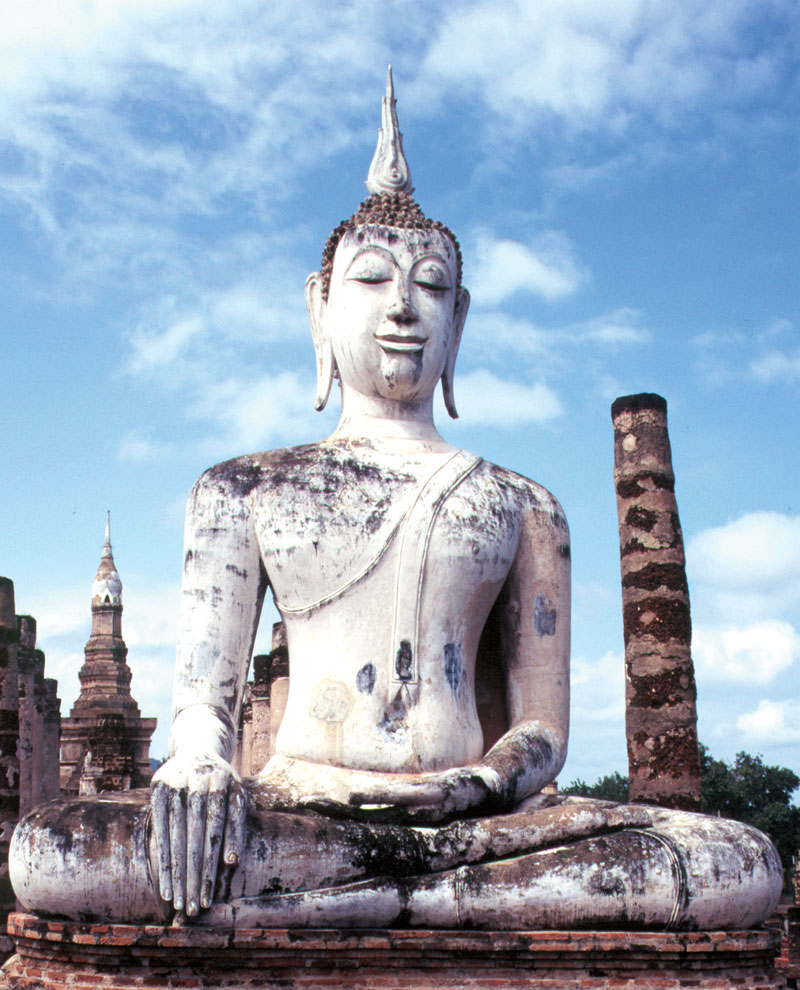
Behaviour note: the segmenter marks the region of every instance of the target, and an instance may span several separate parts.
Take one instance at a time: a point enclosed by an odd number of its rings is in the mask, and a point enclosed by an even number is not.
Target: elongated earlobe
[[[305,287],[305,296],[316,357],[317,371],[317,388],[315,400],[315,409],[321,412],[325,407],[328,400],[336,368],[332,347],[324,331],[324,315],[326,303],[323,297],[321,275],[316,271],[308,276]]]
[[[453,388],[454,370],[470,300],[469,291],[465,288],[460,288],[456,302],[452,335],[444,369],[441,378],[445,406],[450,417],[454,419],[459,418],[455,403]]]

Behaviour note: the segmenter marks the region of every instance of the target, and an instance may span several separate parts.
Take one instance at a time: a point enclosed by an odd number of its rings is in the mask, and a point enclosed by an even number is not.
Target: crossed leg
[[[249,815],[245,853],[239,866],[222,870],[213,906],[197,919],[200,924],[229,926],[384,927],[406,925],[445,928],[744,928],[757,924],[775,908],[782,885],[781,864],[769,839],[747,826],[707,816],[563,798],[550,807],[428,828],[382,825],[252,809]],[[52,802],[35,810],[16,828],[10,855],[11,877],[19,900],[31,911],[76,919],[168,923],[174,912],[158,897],[147,791]]]

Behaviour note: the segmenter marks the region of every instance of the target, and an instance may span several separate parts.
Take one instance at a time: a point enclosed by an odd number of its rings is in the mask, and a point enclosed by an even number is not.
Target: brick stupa
[[[92,587],[92,631],[85,648],[85,661],[79,673],[81,691],[68,717],[62,721],[60,778],[62,793],[71,795],[130,790],[148,785],[152,775],[149,760],[150,741],[157,723],[156,718],[143,718],[130,689],[132,673],[127,661],[127,648],[122,636],[122,584],[114,562],[110,538],[110,521],[107,520],[104,545],[100,562]]]

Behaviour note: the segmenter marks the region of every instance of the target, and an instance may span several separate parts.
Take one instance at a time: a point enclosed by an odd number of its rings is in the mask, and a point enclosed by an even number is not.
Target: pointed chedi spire
[[[112,550],[110,536],[110,510],[107,510],[107,518],[106,523],[104,543],[102,555],[104,557],[112,557]]]
[[[85,648],[85,661],[79,672],[81,689],[68,717],[62,719],[60,774],[62,792],[70,795],[129,789],[147,785],[152,775],[149,762],[150,739],[156,726],[156,718],[142,718],[136,701],[131,692],[132,673],[127,661],[128,650],[122,635],[122,584],[114,562],[110,533],[110,512],[108,512],[101,558],[92,587],[91,615],[92,619],[91,633]]]
[[[379,131],[378,142],[365,184],[370,194],[387,193],[404,193],[411,195],[414,189],[411,183],[410,171],[402,148],[402,134],[399,129],[393,85],[391,64],[387,72],[386,93],[382,99],[382,126]]]
[[[92,587],[92,605],[122,605],[122,584],[114,562],[110,536],[110,509],[107,514],[104,542],[99,566]]]

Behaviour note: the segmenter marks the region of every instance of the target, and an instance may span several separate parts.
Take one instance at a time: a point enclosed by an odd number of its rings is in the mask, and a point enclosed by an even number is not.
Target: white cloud
[[[52,588],[35,588],[27,596],[31,604],[25,606],[37,619],[37,638],[43,642],[82,632],[87,638],[89,633],[89,609],[91,598],[91,578],[85,582],[66,587]]]
[[[177,451],[176,444],[156,441],[147,437],[138,429],[127,431],[121,438],[117,453],[120,460],[136,463],[145,463],[163,460],[174,456]]]
[[[126,576],[123,594],[125,608],[124,635],[129,648],[154,647],[166,647],[174,651],[177,634],[178,613],[180,598],[180,582],[165,583],[157,586],[144,582],[135,575]]]
[[[589,342],[613,349],[621,345],[649,343],[652,336],[648,329],[640,326],[641,315],[637,310],[627,307],[622,307],[607,314],[603,314],[577,324],[571,330],[576,343],[581,344]]]
[[[611,3],[589,4],[576,0],[542,0],[534,5],[517,0],[488,0],[452,11],[442,22],[440,34],[426,55],[425,74],[441,87],[460,82],[478,93],[492,113],[520,127],[539,126],[542,115],[561,118],[576,128],[601,128],[620,133],[638,113],[651,115],[668,127],[681,115],[710,106],[732,106],[774,86],[781,47],[792,43],[765,37],[755,53],[747,28],[761,5],[747,0],[693,0],[677,5],[666,0],[617,0]]]
[[[776,317],[755,332],[745,332],[738,330],[707,332],[698,335],[692,340],[699,353],[699,370],[711,384],[722,385],[737,381],[744,381],[767,385],[775,383],[790,385],[800,379],[800,349],[796,346],[797,336],[796,328],[792,322],[782,317]]]
[[[742,615],[772,617],[800,605],[800,516],[765,511],[749,513],[724,525],[702,531],[690,540],[687,547],[687,562],[694,595],[704,614],[736,622]]]
[[[727,681],[761,685],[773,682],[777,676],[788,669],[800,656],[800,636],[789,622],[778,620],[766,620],[743,626],[736,625],[725,627],[695,627],[692,640],[692,652],[699,680],[708,681]]]
[[[454,388],[460,423],[469,426],[503,427],[533,422],[543,423],[563,415],[564,408],[557,394],[543,382],[524,383],[500,378],[484,367],[457,377]]]
[[[779,382],[791,383],[800,379],[800,351],[786,353],[776,350],[771,350],[752,360],[748,367],[749,374],[759,381],[764,383]]]
[[[670,128],[690,114],[719,117],[739,100],[775,91],[783,58],[792,53],[790,31],[750,32],[750,22],[762,9],[758,0],[621,0],[597,5],[571,0],[487,0],[457,6],[435,0],[409,17],[404,7],[354,0],[334,5],[308,0],[300,8],[249,0],[201,6],[194,0],[118,0],[114,4],[64,0],[34,0],[5,7],[0,42],[0,141],[8,142],[0,186],[48,234],[64,261],[130,269],[147,256],[154,272],[172,263],[164,230],[189,215],[211,217],[225,212],[233,197],[260,221],[276,214],[304,168],[321,165],[375,127],[375,82],[393,51],[403,50],[405,112],[427,117],[440,112],[438,101],[477,100],[492,144],[515,146],[520,130],[542,132],[542,116],[578,130],[592,128],[622,136],[642,115]],[[583,277],[567,246],[558,242],[502,249],[505,292],[533,284],[547,299],[572,293]],[[614,151],[605,147],[584,167],[600,167]]]
[[[767,747],[778,744],[800,744],[800,699],[795,698],[778,702],[765,699],[761,701],[755,709],[739,716],[737,720],[737,728],[748,738],[750,746],[762,746]]]
[[[623,727],[625,714],[624,690],[625,682],[625,664],[623,656],[613,651],[608,651],[597,660],[592,661],[582,657],[573,657],[571,664],[571,718],[576,725],[588,722],[611,722]]]
[[[577,349],[584,358],[589,347],[595,355],[616,354],[620,347],[645,344],[651,340],[650,330],[641,326],[641,315],[635,310],[625,307],[562,327],[542,327],[527,319],[512,316],[500,310],[479,310],[468,316],[463,347],[466,352],[477,353],[484,357],[501,355],[506,360],[508,352],[512,352],[517,360],[522,355],[536,358],[537,368],[546,364],[558,367],[574,378],[575,371],[573,355]]]
[[[160,369],[170,365],[180,357],[194,340],[206,333],[206,328],[200,316],[193,316],[179,319],[163,331],[141,331],[135,335],[132,341],[132,352],[129,369],[134,374],[148,373],[155,368]]]
[[[495,305],[519,292],[531,292],[551,302],[573,294],[587,278],[574,256],[572,247],[565,235],[549,230],[538,237],[532,247],[512,240],[496,240],[485,234],[477,238],[471,270],[475,273],[472,279],[471,290],[475,306]]]
[[[334,389],[323,417],[314,410],[315,385],[312,378],[288,370],[251,379],[232,377],[211,384],[197,393],[189,411],[190,417],[203,421],[212,421],[217,435],[208,441],[211,450],[230,457],[232,451],[246,452],[261,449],[275,443],[317,438],[332,431],[338,411],[338,397]]]

